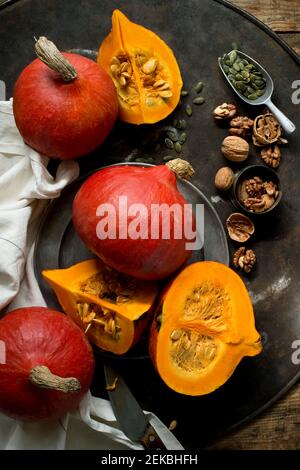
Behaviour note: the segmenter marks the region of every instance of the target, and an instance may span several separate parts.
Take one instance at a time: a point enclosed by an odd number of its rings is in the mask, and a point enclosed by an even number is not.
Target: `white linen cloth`
[[[54,179],[47,170],[48,158],[40,155],[24,143],[15,125],[12,109],[12,102],[0,101],[0,293],[0,312],[6,307],[6,312],[19,307],[45,305],[45,303],[34,275],[33,262],[34,242],[43,211],[50,199],[58,197],[65,186],[79,176],[79,165],[73,161],[60,162]],[[25,423],[16,421],[0,414],[0,449],[10,450],[15,449],[109,449],[142,449],[141,445],[131,442],[118,427],[109,401],[93,397],[89,393],[83,399],[77,412],[66,416],[63,420],[44,423]],[[148,413],[152,424],[168,449],[183,449],[174,436],[154,414]]]

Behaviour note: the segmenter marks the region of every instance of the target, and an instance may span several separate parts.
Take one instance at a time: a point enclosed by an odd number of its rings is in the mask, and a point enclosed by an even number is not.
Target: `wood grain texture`
[[[292,48],[296,51],[299,56],[300,54],[300,33],[287,33],[281,34],[279,32],[279,36]]]
[[[208,448],[210,450],[300,450],[300,384],[297,384],[288,394],[269,409],[264,414],[238,429],[224,438],[219,440]]]
[[[257,17],[275,31],[280,32],[300,32],[300,0],[232,0],[232,3],[242,8]]]

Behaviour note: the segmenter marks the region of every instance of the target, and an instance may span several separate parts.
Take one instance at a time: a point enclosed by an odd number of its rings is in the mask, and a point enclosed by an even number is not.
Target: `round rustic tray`
[[[300,127],[300,105],[291,104],[292,82],[299,78],[299,60],[294,52],[263,24],[224,1],[202,0],[170,0],[166,2],[155,0],[136,1],[92,0],[88,2],[68,0],[21,0],[9,3],[0,13],[0,44],[5,45],[0,49],[1,77],[6,83],[9,97],[19,72],[33,59],[33,36],[47,35],[62,49],[85,49],[94,52],[111,27],[111,13],[114,8],[120,8],[132,19],[159,33],[173,48],[180,64],[187,89],[200,79],[206,84],[203,93],[206,100],[204,105],[194,110],[193,116],[188,122],[188,138],[184,153],[198,171],[193,183],[213,202],[223,222],[233,209],[229,200],[220,198],[214,189],[213,180],[216,171],[224,162],[219,151],[220,144],[227,132],[217,126],[211,117],[212,110],[217,104],[235,101],[243,115],[253,115],[253,111],[235,97],[218,70],[217,57],[231,48],[232,42],[237,42],[240,48],[266,67],[275,82],[274,102]],[[167,425],[176,418],[178,425],[174,432],[184,446],[198,448],[221,433],[254,416],[280,397],[300,376],[299,366],[292,362],[293,342],[300,338],[299,291],[300,271],[299,227],[300,213],[299,179],[300,169],[300,134],[296,131],[290,138],[289,146],[283,150],[282,164],[278,170],[283,190],[283,198],[276,214],[259,222],[253,243],[258,259],[257,268],[245,280],[254,304],[257,326],[264,339],[264,351],[260,356],[243,361],[226,385],[208,396],[191,398],[171,392],[159,379],[148,359],[118,361],[117,365],[135,395],[143,407],[155,412]],[[132,160],[147,153],[158,164],[167,153],[162,147],[157,154],[148,145],[148,136],[162,125],[134,127],[118,124],[106,144],[91,155],[81,160],[82,173],[88,173],[101,165]],[[92,391],[99,396],[104,396],[102,365],[100,356],[97,361],[97,377]],[[259,158],[253,149],[247,163],[259,163]],[[183,106],[175,111],[174,117],[184,116]]]

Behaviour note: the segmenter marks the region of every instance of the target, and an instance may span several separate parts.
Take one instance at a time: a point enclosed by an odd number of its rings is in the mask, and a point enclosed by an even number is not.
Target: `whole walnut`
[[[236,162],[241,162],[247,159],[249,152],[249,146],[248,142],[244,139],[240,137],[236,136],[228,136],[222,141],[221,151],[224,157],[231,161]]]
[[[230,189],[234,181],[234,173],[231,168],[227,167],[221,167],[217,172],[215,176],[215,185],[218,190],[222,191],[226,191]]]

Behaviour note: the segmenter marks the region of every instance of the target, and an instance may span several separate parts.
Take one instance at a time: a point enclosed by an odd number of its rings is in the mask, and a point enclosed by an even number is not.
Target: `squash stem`
[[[63,378],[56,375],[52,374],[48,367],[41,365],[33,368],[30,373],[29,377],[29,381],[34,385],[40,388],[59,391],[66,393],[73,392],[77,392],[82,388],[78,379],[72,377],[68,378]]]
[[[75,80],[77,77],[77,73],[74,67],[64,56],[57,48],[53,42],[42,36],[36,41],[35,46],[35,51],[39,59],[43,62],[50,68],[59,74],[65,82],[69,82]]]

